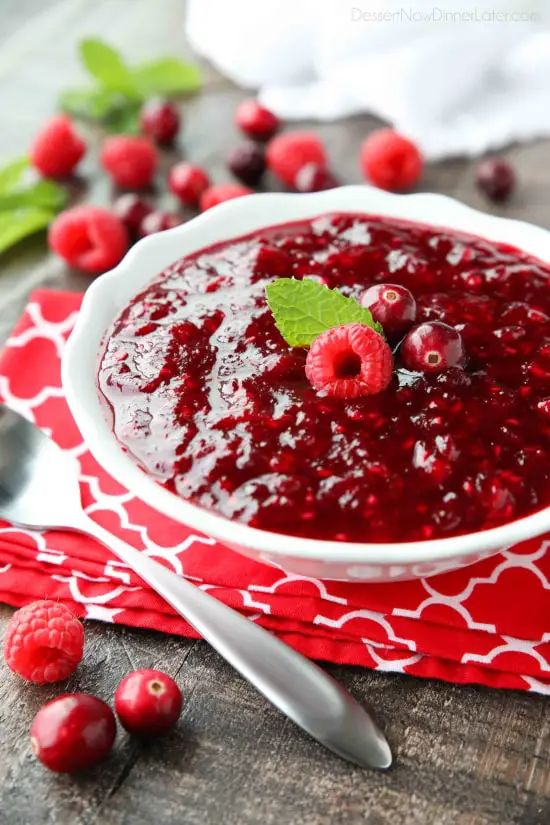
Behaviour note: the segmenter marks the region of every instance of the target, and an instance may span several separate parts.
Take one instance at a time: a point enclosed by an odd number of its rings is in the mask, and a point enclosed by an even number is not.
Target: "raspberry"
[[[227,158],[227,166],[234,176],[247,185],[254,186],[258,184],[265,170],[266,164],[264,149],[250,140],[234,148],[229,154]]]
[[[391,379],[393,366],[393,360],[391,350],[383,338],[369,326],[353,323],[332,328],[322,333],[313,342],[307,355],[305,369],[307,378],[315,389],[326,395],[347,399],[379,393],[387,387]]]
[[[186,162],[180,162],[173,166],[168,175],[168,184],[170,189],[184,206],[194,207],[198,206],[201,195],[210,186],[210,181],[205,171],[199,167]]]
[[[121,723],[128,732],[142,736],[153,736],[165,733],[176,723],[181,713],[182,705],[182,694],[176,682],[168,675],[158,670],[142,669],[128,674],[120,683],[115,694],[115,709]]]
[[[180,128],[180,116],[176,107],[168,101],[160,99],[152,99],[144,104],[140,113],[140,124],[142,132],[160,144],[169,145],[173,142]]]
[[[410,189],[420,177],[423,169],[423,159],[415,144],[392,129],[386,128],[373,131],[362,144],[360,151],[360,165],[365,178],[380,188],[391,191],[402,191]]]
[[[74,614],[63,604],[49,600],[41,600],[26,605],[14,613],[8,625],[4,648],[4,655],[7,663],[11,670],[23,678],[35,683],[42,684],[63,680],[72,674],[82,659],[84,643],[84,632],[82,624]]]
[[[77,693],[62,695],[45,704],[37,713],[32,723],[30,731],[32,748],[38,759],[49,769],[56,772],[73,773],[96,764],[104,759],[111,750],[116,734],[116,722],[113,712],[105,702],[89,694]]]
[[[267,163],[274,175],[287,185],[293,187],[301,169],[308,164],[315,164],[322,169],[326,168],[327,162],[325,149],[321,141],[315,133],[306,131],[293,131],[281,135],[273,139],[267,147]]]
[[[90,273],[101,273],[113,267],[121,260],[128,248],[128,235],[121,220],[104,208],[82,205],[62,211],[49,227],[48,241],[51,248],[72,266]]]
[[[111,176],[118,186],[128,188],[142,188],[148,186],[151,182],[156,170],[158,158],[156,150],[147,138],[124,135],[115,135],[104,140],[101,152],[101,162],[104,168]]]
[[[143,219],[140,225],[139,232],[139,236],[143,237],[167,230],[173,228],[181,223],[180,218],[176,215],[171,213],[159,211],[150,211]]]
[[[49,119],[35,137],[30,150],[30,159],[33,166],[44,176],[56,178],[61,178],[70,175],[85,153],[86,145],[74,128],[71,120],[66,115],[59,115]]]
[[[256,99],[246,99],[238,105],[235,115],[235,121],[237,126],[246,134],[250,137],[256,140],[263,141],[269,140],[279,128],[279,120],[273,113],[263,106]]]
[[[252,190],[245,186],[237,184],[222,184],[212,186],[205,190],[201,196],[200,201],[200,207],[201,211],[205,211],[210,208],[228,200],[246,195],[253,194]]]
[[[479,188],[485,193],[487,197],[496,202],[506,201],[515,187],[516,181],[516,176],[513,167],[506,161],[503,158],[495,157],[489,158],[480,163],[476,172],[476,182]]]

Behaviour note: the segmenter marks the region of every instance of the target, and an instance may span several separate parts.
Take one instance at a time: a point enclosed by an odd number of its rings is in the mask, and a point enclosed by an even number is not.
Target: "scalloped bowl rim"
[[[97,369],[103,341],[118,313],[128,301],[165,268],[183,256],[217,242],[244,235],[266,226],[315,217],[328,212],[359,212],[425,223],[510,244],[544,261],[550,261],[550,232],[530,224],[483,213],[446,196],[430,193],[395,195],[367,185],[343,187],[313,194],[257,194],[228,201],[173,229],[144,238],[132,247],[116,268],[98,278],[86,292],[76,324],[65,349],[62,367],[62,380],[68,403],[86,445],[100,465],[118,482],[155,509],[236,549],[244,548],[273,557],[317,560],[322,563],[406,564],[439,561],[491,553],[550,531],[550,507],[499,527],[449,538],[399,543],[340,542],[305,538],[265,531],[232,521],[180,498],[163,487],[139,468],[118,443],[107,420],[97,386]]]

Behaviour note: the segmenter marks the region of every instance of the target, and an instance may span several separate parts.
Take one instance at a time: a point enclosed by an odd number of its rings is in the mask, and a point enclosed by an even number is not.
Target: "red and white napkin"
[[[423,580],[385,584],[331,582],[293,575],[242,557],[214,541],[164,517],[123,489],[100,468],[87,450],[66,406],[60,379],[60,357],[77,315],[82,296],[68,293],[36,291],[0,357],[0,399],[32,420],[80,460],[82,500],[88,514],[120,537],[250,617],[311,658],[463,683],[471,683],[550,694],[550,537],[532,540],[464,569]],[[16,606],[44,597],[62,600],[85,618],[191,636],[197,633],[127,568],[92,540],[69,533],[23,531],[0,521],[0,601]]]

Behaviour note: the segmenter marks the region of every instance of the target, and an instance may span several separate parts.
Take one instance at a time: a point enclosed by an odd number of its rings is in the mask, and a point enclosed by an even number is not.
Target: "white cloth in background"
[[[512,142],[550,134],[550,2],[546,0],[470,0],[415,0],[290,0],[189,0],[187,34],[193,47],[239,85],[258,90],[261,101],[286,120],[308,118],[328,120],[359,112],[370,112],[381,117],[416,141],[430,160],[459,154],[476,155]]]

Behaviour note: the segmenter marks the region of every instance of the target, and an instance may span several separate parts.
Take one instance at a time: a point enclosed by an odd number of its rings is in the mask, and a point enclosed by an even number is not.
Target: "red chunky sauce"
[[[406,541],[460,534],[503,524],[550,504],[550,267],[512,248],[452,232],[379,217],[339,214],[267,229],[202,251],[170,266],[122,311],[107,342],[99,373],[99,386],[112,411],[115,435],[139,465],[174,493],[225,516],[259,528],[295,535],[347,541]],[[396,372],[387,391],[351,401],[319,397],[304,378],[305,351],[288,348],[275,326],[263,293],[268,280],[291,275],[297,278],[312,275],[356,298],[373,282],[401,283],[412,291],[418,303],[418,322],[437,319],[457,327],[462,333],[468,358],[464,369],[454,368],[435,376],[402,370],[396,351]]]

